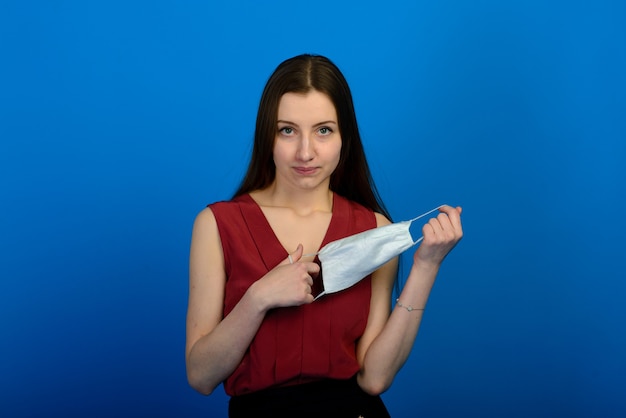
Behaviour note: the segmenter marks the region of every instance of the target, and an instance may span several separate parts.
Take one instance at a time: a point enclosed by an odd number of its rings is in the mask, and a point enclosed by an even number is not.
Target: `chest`
[[[328,212],[315,212],[305,215],[299,215],[290,209],[270,207],[261,207],[262,210],[277,239],[288,253],[294,252],[298,244],[302,244],[304,248],[304,254],[309,254],[316,253],[320,248],[330,224],[332,213]]]

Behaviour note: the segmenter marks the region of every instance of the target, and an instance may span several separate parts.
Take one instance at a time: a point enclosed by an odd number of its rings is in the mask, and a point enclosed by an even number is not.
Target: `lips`
[[[298,174],[305,176],[309,176],[313,175],[317,173],[318,169],[317,167],[294,167],[294,171]]]

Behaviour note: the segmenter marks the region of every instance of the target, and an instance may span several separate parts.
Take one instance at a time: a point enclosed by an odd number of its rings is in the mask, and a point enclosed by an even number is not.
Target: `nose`
[[[297,158],[302,161],[311,161],[314,157],[314,151],[312,142],[307,134],[303,134],[299,142],[297,152]]]

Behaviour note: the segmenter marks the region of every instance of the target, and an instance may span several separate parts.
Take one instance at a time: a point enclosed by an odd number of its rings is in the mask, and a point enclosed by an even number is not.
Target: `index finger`
[[[301,262],[301,263],[306,265],[307,272],[312,273],[319,273],[321,267],[318,263],[311,261],[313,262]]]

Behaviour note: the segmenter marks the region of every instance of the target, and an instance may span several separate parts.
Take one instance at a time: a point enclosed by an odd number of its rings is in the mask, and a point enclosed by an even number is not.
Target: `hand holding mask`
[[[315,260],[320,266],[320,272],[313,287],[313,295],[316,299],[326,294],[337,292],[349,288],[367,276],[392,259],[424,239],[424,236],[414,240],[410,232],[411,224],[415,221],[447,206],[442,205],[410,220],[394,223],[381,227],[362,232],[327,244],[318,252]],[[431,230],[427,233],[429,241],[442,235],[442,228],[436,229],[431,226]]]

